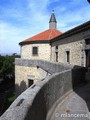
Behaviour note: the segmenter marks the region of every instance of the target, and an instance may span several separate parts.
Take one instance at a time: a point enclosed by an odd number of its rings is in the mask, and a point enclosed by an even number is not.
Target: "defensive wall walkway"
[[[51,118],[48,120],[90,120],[90,84],[86,84],[88,85],[85,85],[76,90],[72,92],[60,103],[59,103],[52,114]]]
[[[45,65],[45,67],[42,69],[46,69],[48,68],[49,72],[52,72],[53,74],[42,80],[34,84],[20,95],[12,104],[9,108],[0,118],[0,120],[56,120],[60,120],[59,117],[56,117],[55,119],[55,113],[58,112],[59,114],[63,113],[63,110],[67,110],[65,112],[72,112],[76,113],[79,111],[83,111],[84,113],[88,112],[87,105],[84,99],[80,94],[86,95],[82,91],[84,89],[84,86],[81,90],[80,86],[83,84],[84,85],[86,84],[85,79],[85,77],[86,69],[83,67],[74,66],[70,67],[65,67],[68,69],[63,69],[65,68],[63,64],[62,65],[63,71],[59,71],[60,69],[60,65],[58,62],[59,66],[58,68],[58,64],[54,71],[58,70],[57,71],[57,73],[56,73],[49,69],[51,68],[52,70],[52,64],[54,65],[54,63],[51,64],[51,61],[49,65],[49,61],[48,63],[44,61],[43,64],[39,61],[35,61],[34,63],[38,65],[35,66],[43,67],[42,65]],[[90,92],[89,91],[88,88],[90,87],[85,87],[86,88],[86,93]],[[48,66],[50,65],[51,66],[50,68],[46,67],[46,63],[47,63]],[[25,62],[28,66],[32,64],[28,62],[29,63]],[[18,63],[19,61],[16,63],[18,64],[16,65],[24,63],[22,62]],[[88,101],[88,99],[90,98],[86,97]],[[62,109],[59,109],[59,105],[60,107]],[[77,104],[75,104],[76,101]],[[66,108],[66,109],[63,108],[67,107]],[[24,61],[26,61],[25,59]],[[87,93],[87,97],[88,95]],[[87,117],[86,119],[88,119]],[[63,120],[62,118],[61,120]],[[74,107],[73,105],[74,104]],[[68,106],[69,105],[71,106]]]

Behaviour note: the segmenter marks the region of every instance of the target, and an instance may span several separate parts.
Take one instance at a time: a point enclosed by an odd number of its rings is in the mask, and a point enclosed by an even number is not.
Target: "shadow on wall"
[[[89,111],[90,111],[90,84],[86,85],[88,86],[83,86],[81,89],[77,90],[75,90],[75,93],[79,95],[86,103]]]
[[[16,97],[21,94],[21,93],[27,89],[27,86],[24,80],[20,83],[20,87],[18,84],[15,85]]]
[[[43,90],[41,89],[37,95],[36,96],[32,103],[32,104],[28,110],[27,114],[24,120],[46,120],[47,110],[46,104],[47,104],[49,103],[46,103],[45,96],[45,94]]]
[[[30,117],[30,120],[46,120],[46,117],[47,119],[48,120],[49,120],[50,116],[48,117],[47,117],[47,113],[49,116],[49,112],[50,110],[53,111],[52,108],[52,107],[58,99],[68,92],[73,88],[73,89],[76,93],[76,89],[80,87],[80,85],[85,83],[85,75],[86,69],[82,67],[75,66],[73,69],[65,72],[63,72],[52,77],[51,75],[51,77],[45,85],[44,83],[44,85],[38,93],[35,98],[32,104],[28,110],[27,114],[25,118],[25,120],[29,120]],[[38,109],[39,107],[39,111]],[[80,97],[80,94],[79,95]]]
[[[83,99],[86,103],[89,111],[90,111],[90,84],[87,84],[86,79],[85,81],[85,77],[87,69],[84,68],[74,69],[77,68],[76,66],[72,71],[72,83],[73,91]]]
[[[39,81],[36,83],[31,87],[21,94],[11,106],[11,110],[10,107],[7,112],[5,112],[3,116],[1,116],[0,120],[5,120],[6,117],[8,119],[6,120],[10,120],[11,117],[12,119],[13,120],[17,119],[22,120],[50,120],[51,116],[58,104],[59,103],[65,98],[65,96],[69,94],[69,90],[70,91],[73,89],[77,94],[83,98],[83,94],[77,91],[79,89],[80,85],[80,83],[83,84],[85,80],[85,75],[86,69],[82,67],[78,67],[76,66],[72,69],[71,69],[58,73],[56,73],[41,81]],[[18,95],[19,94],[27,88],[27,86],[25,82],[23,80],[20,85],[20,86],[16,84],[16,90],[18,91]],[[86,100],[86,102],[89,108],[89,105]],[[90,92],[87,93],[90,94]],[[75,89],[78,88],[77,90]]]
[[[72,70],[72,86],[74,91],[77,87],[80,87],[80,85],[86,83],[85,76],[86,72],[86,68],[84,67],[74,66],[74,68]]]

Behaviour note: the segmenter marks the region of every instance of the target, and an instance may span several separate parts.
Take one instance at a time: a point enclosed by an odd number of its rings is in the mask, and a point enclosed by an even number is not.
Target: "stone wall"
[[[38,73],[37,67],[32,67],[18,66],[16,64],[15,69],[15,78],[16,92],[16,96],[20,95],[22,92],[28,88],[28,79],[34,80],[33,81],[34,83],[38,80],[39,76],[39,71]]]
[[[45,71],[46,71],[51,74],[64,71],[65,70],[66,70],[70,69],[74,67],[74,65],[69,65],[66,63],[60,63],[52,62],[44,60],[39,60],[25,59],[24,59],[19,58],[15,59],[15,64],[16,66],[20,66],[33,67],[37,67],[43,69]]]
[[[54,61],[55,63],[56,59],[56,53],[55,46],[58,46],[58,62],[66,63],[67,62],[66,59],[66,51],[69,51],[70,53],[70,64],[82,66],[86,66],[86,61],[85,46],[85,40],[90,33],[90,30],[85,30],[87,31],[82,31],[78,33],[74,34],[64,38],[59,39],[59,36],[57,39],[59,40],[56,40],[56,42],[54,42],[50,45],[52,45],[52,61]]]
[[[51,58],[51,45],[50,47],[49,43],[45,43],[47,44],[30,44],[21,46],[21,58],[30,59],[38,59],[49,60],[50,62]],[[34,47],[38,47],[38,56],[33,56],[32,53],[32,48]]]
[[[15,78],[16,92],[16,96],[18,96],[19,95],[29,87],[29,80],[30,80],[34,81],[32,82],[35,83],[40,80],[45,78],[46,77],[50,75],[51,74],[42,69],[37,67],[33,67],[21,66],[17,66],[16,64],[15,69]]]
[[[33,80],[33,84],[34,83],[42,79],[43,79],[48,76],[54,73],[63,71],[69,69],[70,69],[74,66],[70,66],[63,64],[51,62],[39,60],[35,60],[23,59],[16,59],[15,62],[15,76],[16,92],[16,96],[20,95],[21,93],[29,87],[29,83],[28,82],[29,80]]]
[[[69,51],[70,53],[70,64],[76,65],[80,65],[81,67],[82,63],[81,65],[82,57],[82,46],[81,42],[83,41],[76,41],[72,43],[62,44],[58,47],[58,62],[67,63],[67,56],[66,52]],[[53,50],[52,55],[53,53],[52,60],[56,61],[55,60],[56,56],[55,56],[54,52],[55,54],[55,47],[52,47],[52,52]]]
[[[34,83],[43,79],[48,76],[58,72],[61,72],[66,70],[71,69],[75,67],[77,68],[80,66],[67,65],[69,64],[56,63],[47,61],[39,60],[33,60],[25,59],[21,59],[17,58],[19,59],[15,59],[15,76],[16,92],[16,96],[20,95],[21,93],[29,87],[28,80],[33,80],[33,84]]]
[[[65,97],[66,96],[74,89],[82,83],[84,82],[85,72],[85,68],[74,68],[74,69],[61,72],[62,73],[55,73],[54,75],[50,76],[49,77],[45,79],[40,81],[33,85],[24,92],[16,99],[5,113],[1,116],[0,120],[47,120],[45,119],[50,120],[51,115],[57,106]]]

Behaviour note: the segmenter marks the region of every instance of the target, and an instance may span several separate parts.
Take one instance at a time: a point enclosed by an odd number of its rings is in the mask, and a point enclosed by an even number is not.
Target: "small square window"
[[[37,56],[38,54],[38,47],[33,47],[32,50],[32,54],[33,56]]]
[[[56,50],[58,50],[58,46],[56,46]]]
[[[28,87],[30,87],[34,82],[34,80],[30,79],[28,79]]]

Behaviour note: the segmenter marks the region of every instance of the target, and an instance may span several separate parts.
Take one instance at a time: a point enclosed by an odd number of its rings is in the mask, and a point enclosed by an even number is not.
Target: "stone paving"
[[[64,101],[57,106],[51,118],[51,120],[88,120],[90,119],[89,115],[90,117],[90,84],[83,86],[78,89],[74,91],[66,97]]]

